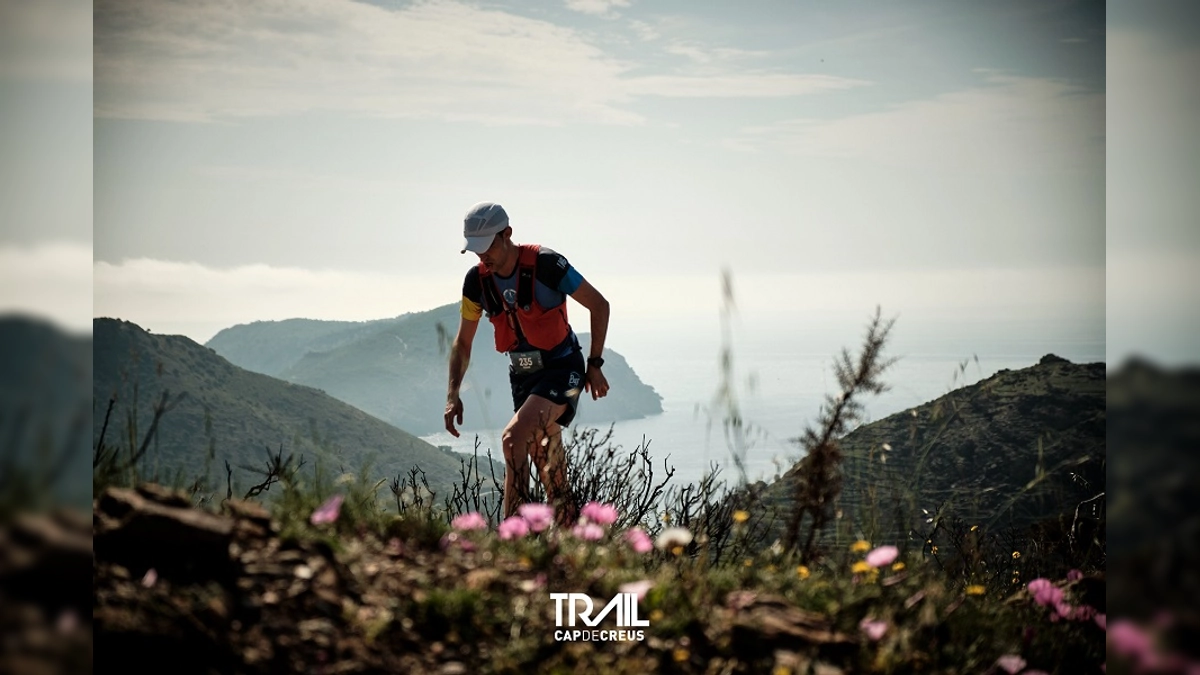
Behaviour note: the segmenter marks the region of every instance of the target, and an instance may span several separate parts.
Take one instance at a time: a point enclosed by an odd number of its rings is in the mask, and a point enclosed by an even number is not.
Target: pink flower
[[[600,525],[609,525],[616,521],[618,515],[614,506],[597,503],[593,501],[585,505],[581,511],[581,516],[586,518],[591,522]]]
[[[336,522],[340,514],[340,508],[344,500],[344,496],[340,494],[335,494],[315,510],[310,517],[310,521],[314,526]]]
[[[533,532],[541,532],[552,526],[554,519],[554,509],[547,504],[537,503],[522,504],[518,509],[519,515],[526,521]]]
[[[604,531],[602,527],[594,523],[588,523],[580,522],[572,529],[572,534],[577,538],[588,541],[598,541],[604,537]]]
[[[1081,605],[1075,608],[1074,616],[1072,618],[1077,621],[1085,621],[1093,619],[1096,615],[1096,609],[1089,605]]]
[[[1068,581],[1078,581],[1082,579],[1083,575],[1081,571],[1077,569],[1073,569],[1068,572],[1066,577]]]
[[[1140,661],[1151,655],[1154,650],[1152,637],[1140,627],[1127,619],[1120,619],[1114,623],[1113,628],[1107,631],[1109,646],[1118,654],[1129,657],[1133,660]]]
[[[623,584],[619,587],[619,592],[624,593],[634,593],[639,601],[643,599],[650,588],[654,587],[654,582],[650,580],[640,580],[638,581],[630,582]]]
[[[519,539],[529,534],[530,528],[528,522],[523,518],[519,516],[512,516],[501,522],[498,528],[498,535],[503,540]]]
[[[625,533],[623,538],[631,547],[636,552],[642,554],[649,552],[653,547],[653,543],[646,532],[641,529],[636,527],[630,529]]]
[[[1052,584],[1048,579],[1041,578],[1030,581],[1027,587],[1037,604],[1048,607],[1057,605],[1063,601],[1063,591]]]
[[[999,668],[1011,675],[1015,675],[1025,668],[1026,662],[1021,656],[1012,654],[1002,656],[997,659],[996,664]]]
[[[1103,630],[1107,631],[1106,620],[1106,613],[1099,613],[1092,617],[1097,626]]]
[[[860,630],[872,641],[877,641],[881,639],[888,629],[888,623],[884,621],[863,618],[859,625]]]
[[[894,562],[899,553],[897,547],[889,545],[877,547],[866,555],[865,562],[870,566],[874,568],[879,568],[889,565]]]
[[[453,519],[451,523],[452,528],[459,531],[486,530],[488,526],[486,519],[479,512],[470,512],[458,516]]]
[[[1073,619],[1075,615],[1075,609],[1069,604],[1061,599],[1053,605],[1053,613],[1064,619],[1069,620]]]

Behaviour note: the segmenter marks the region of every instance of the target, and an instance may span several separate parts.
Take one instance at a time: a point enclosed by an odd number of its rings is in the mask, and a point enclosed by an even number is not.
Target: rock
[[[165,577],[213,579],[228,582],[232,577],[232,562],[229,549],[234,528],[232,519],[179,505],[177,494],[142,486],[138,491],[111,487],[97,500],[94,545],[97,560],[121,564],[139,576],[152,567]]]
[[[781,597],[742,591],[731,593],[726,604],[737,611],[733,621],[733,640],[739,651],[747,649],[757,650],[760,645],[770,647],[794,647],[797,641],[810,644],[831,645],[849,645],[854,643],[850,637],[834,630],[831,622],[822,615],[802,610],[790,604]]]

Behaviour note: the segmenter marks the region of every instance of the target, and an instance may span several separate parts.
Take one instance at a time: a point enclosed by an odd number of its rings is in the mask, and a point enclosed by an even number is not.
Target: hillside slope
[[[316,387],[411,433],[424,434],[441,431],[447,379],[448,344],[458,326],[458,308],[452,304],[392,319],[361,323],[296,320],[240,325],[221,331],[207,344],[232,362],[250,370],[269,372],[285,360],[296,358],[292,364],[276,372],[281,379]],[[501,428],[512,415],[512,402],[507,377],[507,358],[493,350],[494,335],[489,322],[480,323],[462,395],[466,408],[465,429]],[[612,421],[641,418],[662,412],[661,397],[641,380],[621,355],[606,348],[604,369],[613,391],[610,396],[598,401],[583,401],[578,419],[581,424],[604,424]],[[579,335],[586,351],[588,334]]]
[[[1081,502],[1105,491],[1106,434],[1105,364],[1074,364],[1050,354],[1031,368],[1003,370],[988,378],[911,409],[862,426],[842,437],[840,444],[844,455],[841,509],[844,521],[859,531],[882,530],[898,537],[930,528],[926,520],[937,515],[963,518],[980,525],[1022,526],[1073,511]],[[804,463],[803,459],[782,478],[767,488],[771,501],[790,503],[790,487]]]
[[[267,449],[304,456],[311,466],[318,457],[328,471],[357,471],[369,460],[374,477],[396,476],[416,464],[426,471],[431,483],[443,484],[457,476],[458,460],[423,441],[321,391],[241,369],[187,337],[152,335],[132,323],[110,319],[95,319],[93,324],[94,358],[93,395],[97,405],[93,420],[93,444],[98,440],[109,399],[117,399],[104,440],[109,444],[127,444],[131,430],[143,435],[152,418],[154,404],[164,391],[187,396],[161,419],[157,442],[149,453],[149,466],[179,471],[186,482],[210,472],[224,483],[223,458],[235,466],[262,466]],[[250,472],[235,475],[243,486],[254,477]]]

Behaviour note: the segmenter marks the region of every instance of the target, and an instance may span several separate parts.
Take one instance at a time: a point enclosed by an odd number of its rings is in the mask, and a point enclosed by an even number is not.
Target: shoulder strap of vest
[[[478,266],[484,308],[490,316],[503,311],[503,303],[502,303],[491,273],[482,262]]]
[[[540,251],[540,245],[521,245],[518,266],[517,295],[517,306],[526,310],[532,306],[534,295],[534,282],[537,257]]]

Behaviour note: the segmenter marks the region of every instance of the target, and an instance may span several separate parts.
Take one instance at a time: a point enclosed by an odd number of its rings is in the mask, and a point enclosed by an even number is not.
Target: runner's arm
[[[451,346],[449,362],[449,378],[447,398],[444,418],[446,430],[456,437],[460,435],[455,426],[455,420],[460,426],[463,421],[463,405],[459,395],[462,383],[469,364],[473,342],[479,323],[478,319],[472,320],[465,317],[461,317],[457,333]]]
[[[609,320],[610,312],[609,301],[584,278],[571,296],[589,310],[591,335],[589,357],[602,357]],[[591,391],[594,400],[608,394],[608,383],[600,369],[588,366],[585,386]]]

